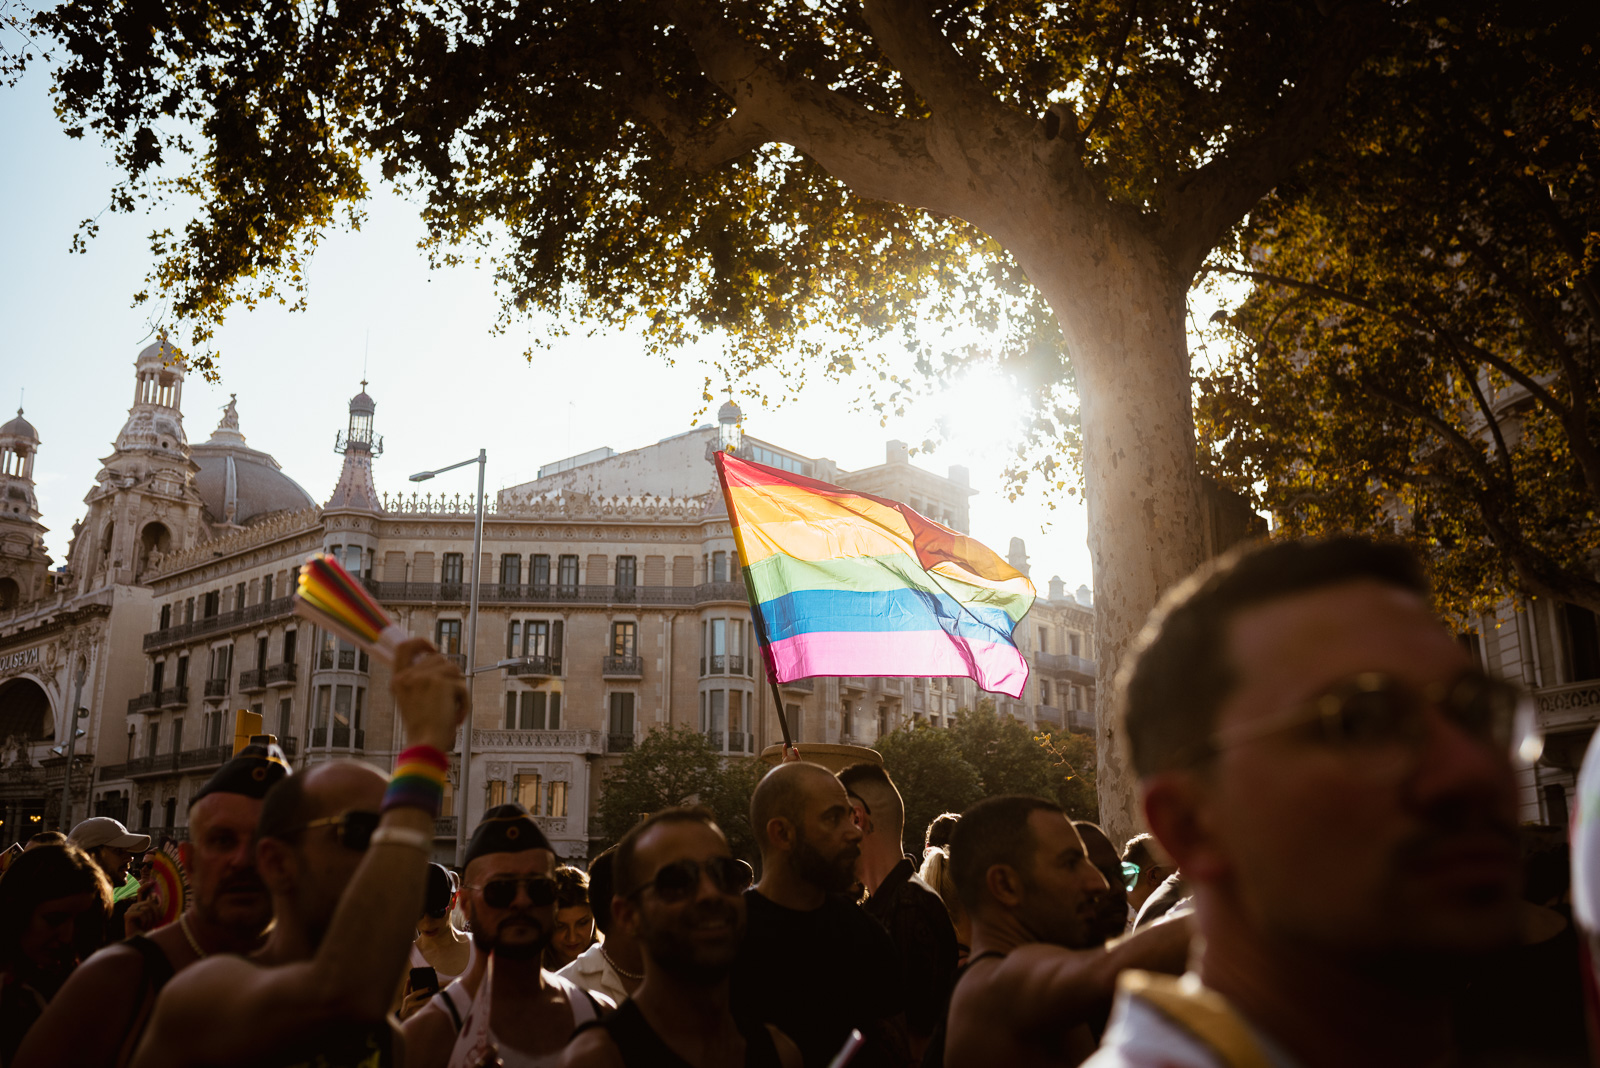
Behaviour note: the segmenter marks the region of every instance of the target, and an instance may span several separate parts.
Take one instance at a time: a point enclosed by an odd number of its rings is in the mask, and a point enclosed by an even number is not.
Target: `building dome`
[[[364,389],[350,399],[349,406],[349,413],[354,414],[362,413],[371,415],[375,412],[375,403]],[[367,384],[363,382],[363,387]]]
[[[194,479],[194,485],[213,521],[242,526],[280,512],[301,510],[315,503],[308,493],[284,472],[273,456],[247,446],[239,429],[235,404],[231,400],[220,424],[209,441],[191,446],[191,458],[199,469]]]
[[[147,366],[182,368],[182,356],[174,346],[164,339],[159,339],[140,351],[136,359],[136,366],[143,368]]]
[[[23,416],[23,409],[19,407],[16,417],[0,426],[0,437],[7,437],[37,445],[40,440],[34,427]]]
[[[742,410],[730,399],[719,408],[717,419],[720,424],[734,424],[742,422]]]

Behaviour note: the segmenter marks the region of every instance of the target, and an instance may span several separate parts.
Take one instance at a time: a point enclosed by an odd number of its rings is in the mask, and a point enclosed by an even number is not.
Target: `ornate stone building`
[[[134,406],[89,494],[65,570],[49,575],[30,483],[37,434],[17,420],[0,430],[0,492],[17,505],[0,516],[1,576],[15,583],[16,604],[0,612],[0,733],[11,736],[0,771],[0,838],[102,812],[156,835],[184,835],[189,797],[230,752],[237,712],[255,711],[297,765],[350,756],[387,768],[405,740],[388,688],[388,667],[293,615],[291,596],[302,560],[325,550],[362,578],[400,623],[466,664],[471,585],[479,583],[467,820],[505,798],[528,805],[564,856],[587,856],[591,813],[606,770],[648,730],[667,723],[701,730],[728,756],[752,756],[780,738],[711,455],[729,445],[755,461],[902,500],[958,529],[968,529],[969,477],[959,466],[942,475],[911,465],[904,444],[890,441],[883,465],[854,472],[743,434],[738,407],[725,404],[717,422],[625,453],[604,449],[559,461],[487,500],[482,553],[473,560],[473,495],[379,494],[373,472],[383,450],[374,401],[362,388],[333,444],[344,463],[331,495],[320,505],[246,438],[235,402],[206,442],[189,445],[181,413],[182,367],[158,344],[138,355]],[[941,726],[981,696],[967,680],[828,678],[784,685],[785,709],[799,741],[866,743],[910,720]],[[1017,636],[1036,670],[1027,695],[999,707],[1038,728],[1093,730],[1093,614],[1084,588],[1071,598],[1055,578]],[[59,818],[66,707],[87,708],[74,759],[73,812]],[[437,827],[439,857],[453,860],[458,830],[453,795]],[[81,699],[70,696],[80,668],[86,677]],[[1028,566],[1018,539],[1012,562]]]

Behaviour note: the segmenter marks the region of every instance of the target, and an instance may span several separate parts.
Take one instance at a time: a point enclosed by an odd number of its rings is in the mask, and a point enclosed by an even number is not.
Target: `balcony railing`
[[[813,693],[815,688],[815,678],[804,678],[789,681],[781,684],[782,687],[805,693]]]
[[[127,762],[122,772],[125,777],[130,778],[215,767],[219,766],[232,756],[231,744],[208,746],[196,749],[165,753],[135,758]]]
[[[864,692],[868,689],[865,677],[842,677],[839,684],[843,688]]]
[[[297,739],[294,737],[279,737],[278,744],[285,756],[292,759],[297,753]]]
[[[898,677],[885,677],[880,680],[881,692],[888,694],[901,694],[903,690],[903,686],[902,679]]]
[[[364,750],[364,729],[360,728],[352,729],[346,726],[332,727],[331,749],[345,749]],[[328,728],[314,728],[311,733],[312,737],[311,749],[321,749],[329,745]]]
[[[205,697],[226,697],[230,691],[230,680],[226,678],[205,679],[204,691]]]
[[[452,839],[456,837],[457,817],[437,817],[434,822],[434,837]]]
[[[631,733],[612,733],[607,735],[606,751],[610,753],[621,753],[631,751],[635,746],[635,736]]]
[[[515,677],[552,677],[561,675],[561,659],[548,656],[524,656],[506,668],[508,675]]]
[[[1070,709],[1067,714],[1067,724],[1070,730],[1082,733],[1094,733],[1096,729],[1096,718],[1093,709]]]
[[[456,665],[458,669],[465,673],[467,667],[465,654],[457,653],[443,654]]]
[[[258,668],[239,672],[239,688],[241,693],[248,693],[262,691],[266,689],[265,674],[265,669]]]
[[[1046,705],[1038,705],[1035,711],[1035,722],[1041,726],[1048,725],[1061,730],[1065,725],[1065,718],[1062,708]]]
[[[152,690],[129,700],[128,707],[128,715],[145,712],[155,709],[159,706],[159,693]]]
[[[188,704],[189,694],[187,685],[161,689],[157,705],[162,708],[183,707]]]
[[[707,732],[707,736],[714,748],[721,752],[747,754],[753,752],[753,735],[743,732],[726,732],[712,731]]]
[[[187,827],[177,827],[141,825],[135,833],[146,835],[150,837],[153,843],[159,843],[164,839],[170,839],[176,842],[184,842],[188,840],[189,832]]]
[[[294,683],[297,678],[296,664],[291,661],[267,667],[264,674],[264,681],[269,686]]]
[[[1038,665],[1042,670],[1059,673],[1074,673],[1093,679],[1097,673],[1097,661],[1069,654],[1059,654],[1039,652],[1035,654]]]
[[[523,730],[518,729],[502,730],[473,729],[473,748],[478,751],[497,749],[535,749],[592,753],[597,754],[603,752],[601,731],[592,729]]]
[[[636,678],[642,676],[642,658],[638,656],[615,656],[607,655],[602,658],[602,677],[629,677]]]
[[[620,586],[613,584],[537,583],[519,584],[482,583],[479,593],[480,604],[587,604],[694,605],[720,601],[732,601],[748,605],[748,596],[742,580],[706,583],[695,586]],[[367,586],[377,599],[385,603],[465,603],[470,595],[470,584],[435,582],[367,582]]]
[[[293,606],[293,598],[288,596],[147,633],[143,640],[144,651],[150,651],[206,636],[291,615]]]

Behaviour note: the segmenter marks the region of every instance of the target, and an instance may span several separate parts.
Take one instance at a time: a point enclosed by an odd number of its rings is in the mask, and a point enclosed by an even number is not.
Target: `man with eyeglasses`
[[[1205,569],[1169,593],[1141,635],[1117,693],[1148,825],[1188,880],[1204,949],[1183,981],[1126,976],[1104,1045],[1090,1063],[1096,1068],[1254,1064],[1308,1068],[1437,1064],[1455,1059],[1448,1014],[1452,983],[1489,952],[1512,944],[1516,936],[1519,876],[1514,755],[1532,757],[1536,740],[1514,689],[1485,675],[1432,612],[1420,564],[1402,547],[1347,537],[1321,541],[1283,541],[1238,553]]]
[[[378,1068],[396,1063],[396,1032],[387,1015],[402,976],[424,895],[425,877],[448,764],[446,756],[466,707],[466,686],[458,668],[424,639],[411,639],[398,646],[391,685],[408,744],[388,779],[366,762],[331,761],[283,779],[266,794],[257,829],[256,864],[273,902],[275,922],[263,947],[247,956],[213,952],[177,975],[163,990],[151,1024],[133,1060],[134,1068],[175,1068],[221,1064],[351,1066]]]
[[[843,894],[853,885],[862,836],[844,786],[822,766],[794,760],[767,772],[752,796],[751,820],[762,862],[760,882],[746,893],[747,933],[732,978],[734,1015],[774,1025],[795,1041],[808,1068],[828,1066],[855,1027],[868,1039],[852,1066],[910,1063],[905,1034],[903,981],[892,941],[882,927]]]
[[[729,979],[746,926],[744,892],[750,883],[751,869],[733,857],[726,840],[707,809],[672,807],[654,814],[628,832],[617,848],[614,871],[618,892],[613,899],[613,925],[632,936],[642,949],[645,978],[633,997],[597,1027],[587,1029],[572,1041],[561,1064],[566,1068],[801,1068],[799,1049],[774,1026],[736,1020],[730,1008]]]
[[[472,1068],[497,1061],[505,1068],[555,1068],[574,1031],[615,1007],[609,998],[588,991],[542,967],[543,955],[554,933],[557,896],[556,853],[525,807],[511,802],[490,808],[474,832],[466,850],[462,893],[474,943],[487,962],[480,975],[468,974],[443,990],[404,1024],[408,1068]]]
[[[271,898],[255,867],[256,828],[265,794],[290,771],[278,747],[252,744],[227,762],[195,792],[188,810],[188,840],[179,845],[179,855],[188,879],[189,904],[177,921],[106,948],[79,966],[33,1027],[17,1056],[15,1068],[72,1064],[85,1068],[126,1064],[137,1047],[162,989],[177,973],[214,953],[249,953],[259,946],[273,916]],[[86,1018],[97,1021],[93,1028],[83,1027]]]
[[[1122,855],[1122,870],[1126,879],[1128,915],[1127,928],[1131,930],[1145,905],[1177,870],[1171,860],[1155,838],[1146,831],[1128,839]],[[1180,897],[1182,892],[1179,887],[1174,887],[1172,891]]]

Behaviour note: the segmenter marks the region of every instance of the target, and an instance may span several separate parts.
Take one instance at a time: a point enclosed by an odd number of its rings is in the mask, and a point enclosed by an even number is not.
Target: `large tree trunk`
[[[1131,644],[1162,594],[1201,564],[1204,554],[1202,500],[1196,460],[1185,323],[1187,279],[1177,280],[1152,241],[1103,221],[1091,242],[1095,254],[1049,255],[1043,248],[1017,257],[1058,315],[1074,364],[1081,404],[1084,482],[1096,609],[1098,794],[1101,825],[1118,844],[1144,828],[1136,781],[1122,724],[1114,718],[1113,685]]]

